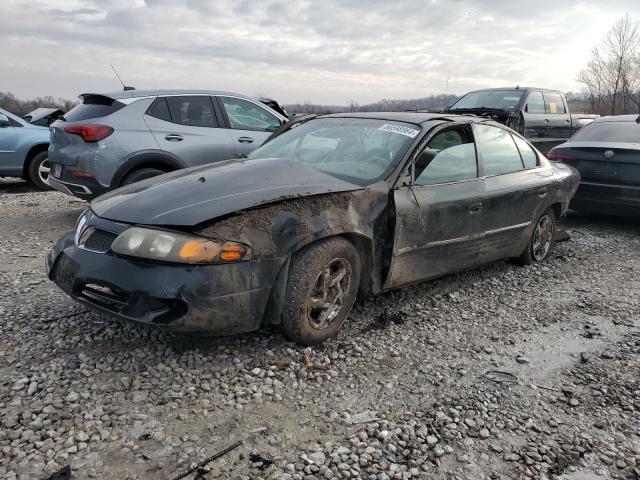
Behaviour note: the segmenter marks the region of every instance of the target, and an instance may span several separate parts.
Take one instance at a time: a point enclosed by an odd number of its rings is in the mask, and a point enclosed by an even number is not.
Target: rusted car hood
[[[343,192],[357,190],[363,187],[336,178],[297,161],[278,159],[262,159],[258,160],[233,160],[181,170],[143,181],[115,190],[95,199],[91,204],[92,211],[100,217],[120,222],[154,225],[191,226],[241,210],[286,199],[336,192]]]

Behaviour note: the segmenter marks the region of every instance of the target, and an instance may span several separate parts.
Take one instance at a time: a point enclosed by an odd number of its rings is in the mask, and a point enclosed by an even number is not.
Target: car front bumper
[[[76,247],[72,231],[58,240],[46,258],[48,277],[75,300],[94,309],[124,319],[177,331],[190,332],[204,332],[214,335],[223,335],[252,331],[259,327],[270,297],[271,289],[280,270],[285,263],[285,259],[266,259],[235,263],[202,266],[163,264],[131,260],[108,253],[96,253]]]
[[[640,217],[640,186],[636,186],[596,183],[586,182],[582,181],[579,186],[577,191],[570,204],[570,208],[580,211],[587,211],[591,212],[617,216],[621,216]]]

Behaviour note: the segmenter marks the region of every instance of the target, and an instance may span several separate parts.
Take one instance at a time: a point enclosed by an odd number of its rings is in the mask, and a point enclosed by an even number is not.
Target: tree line
[[[333,113],[356,112],[395,111],[413,111],[417,110],[440,111],[446,107],[452,105],[460,97],[452,94],[440,94],[414,99],[383,99],[376,102],[361,105],[352,100],[346,105],[328,105],[314,104],[309,102],[292,104],[288,104],[283,107],[290,113],[303,113],[322,114]]]
[[[61,98],[55,98],[51,96],[36,97],[36,98],[24,100],[18,98],[11,92],[0,92],[0,107],[7,111],[21,117],[40,107],[54,108],[58,108],[66,112],[75,106],[77,102]]]
[[[585,94],[592,112],[604,115],[613,115],[635,113],[640,113],[640,22],[633,20],[627,13],[623,18],[619,19],[607,33],[600,43],[593,48],[590,63],[578,74],[578,80],[585,88]]]

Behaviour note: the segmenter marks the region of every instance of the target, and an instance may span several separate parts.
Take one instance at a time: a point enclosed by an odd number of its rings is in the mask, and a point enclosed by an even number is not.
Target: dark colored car
[[[521,134],[539,148],[545,151],[570,137],[572,133],[586,124],[591,122],[598,115],[570,114],[568,103],[563,93],[555,90],[533,87],[526,88],[516,87],[478,90],[467,93],[446,110],[451,113],[480,115],[500,122],[512,128]]]
[[[551,160],[567,164],[576,168],[581,173],[581,182],[577,192],[571,203],[571,208],[575,210],[602,213],[610,215],[640,217],[640,118],[637,114],[598,118],[577,132],[566,142],[552,149],[547,156]]]
[[[304,344],[317,343],[333,335],[346,318],[358,294],[373,294],[513,256],[525,263],[541,262],[550,253],[556,221],[564,214],[580,179],[573,168],[550,162],[521,137],[500,124],[475,117],[418,113],[332,114],[290,123],[246,159],[237,159],[178,171],[121,188],[96,199],[79,219],[75,230],[62,237],[47,256],[48,276],[75,299],[98,310],[143,323],[181,330],[228,334],[255,330],[263,324],[280,324],[287,337]]]

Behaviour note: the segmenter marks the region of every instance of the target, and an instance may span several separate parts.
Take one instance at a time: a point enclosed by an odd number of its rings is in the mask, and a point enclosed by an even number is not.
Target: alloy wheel
[[[345,294],[349,291],[352,274],[349,262],[346,259],[340,258],[333,260],[326,265],[317,277],[310,290],[307,300],[307,308],[310,325],[314,328],[319,330],[327,328],[336,318],[344,306]]]
[[[38,167],[38,175],[41,181],[46,184],[46,181],[50,173],[50,164],[48,158],[47,158],[42,161]]]
[[[532,253],[535,260],[540,261],[546,257],[551,247],[554,230],[554,223],[549,215],[543,215],[538,222],[535,229],[532,247]]]

